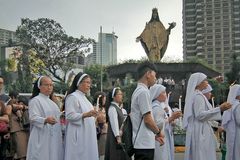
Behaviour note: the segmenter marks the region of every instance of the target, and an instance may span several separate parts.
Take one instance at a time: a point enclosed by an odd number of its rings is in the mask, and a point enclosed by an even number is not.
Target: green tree
[[[96,65],[92,65],[85,68],[84,71],[86,73],[91,76],[92,82],[91,95],[94,95],[96,92],[101,90],[101,73],[103,74],[102,75],[103,88],[107,90],[109,85],[107,84],[109,84],[107,76],[106,69],[107,68],[103,67],[100,66],[102,65],[94,64]],[[101,70],[102,67],[102,73]]]
[[[227,78],[229,84],[231,84],[235,82],[235,83],[239,83],[240,81],[239,82],[240,72],[240,62],[237,58],[237,55],[235,54],[233,54],[232,59],[231,70],[225,74]]]
[[[214,98],[215,104],[220,104],[226,101],[228,92],[229,85],[225,82],[219,82],[215,80],[217,79],[210,79],[208,80],[210,85],[211,85],[213,89],[212,93]]]
[[[94,40],[89,38],[87,39],[82,36],[80,38],[76,38],[67,35],[60,24],[55,21],[51,19],[45,18],[40,18],[36,20],[31,20],[28,18],[23,18],[21,21],[21,25],[17,27],[16,35],[20,40],[22,44],[29,46],[32,52],[36,52],[35,56],[37,60],[40,60],[44,63],[36,64],[35,61],[31,61],[31,65],[33,62],[38,69],[39,67],[39,71],[46,71],[55,78],[59,81],[65,82],[66,78],[66,73],[74,67],[73,63],[67,59],[69,59],[83,53],[89,52],[90,46]]]

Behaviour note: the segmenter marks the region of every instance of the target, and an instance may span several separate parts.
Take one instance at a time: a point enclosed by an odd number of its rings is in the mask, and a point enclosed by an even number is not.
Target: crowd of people
[[[80,72],[75,76],[64,100],[63,106],[59,107],[58,103],[53,99],[53,82],[51,78],[47,76],[40,76],[34,84],[32,94],[30,101],[24,97],[20,96],[15,92],[11,92],[7,95],[1,92],[0,99],[0,160],[80,160],[84,159],[89,160],[128,160],[132,159],[141,160],[174,160],[174,139],[173,130],[177,120],[183,116],[183,127],[186,131],[185,156],[184,160],[216,160],[216,139],[212,127],[214,122],[221,120],[222,124],[217,126],[222,126],[226,133],[226,137],[227,153],[226,158],[229,160],[237,160],[240,156],[239,148],[240,146],[240,120],[239,116],[240,112],[240,84],[235,84],[230,87],[227,101],[214,108],[209,101],[213,89],[208,83],[206,74],[200,73],[193,73],[188,80],[184,110],[184,114],[179,110],[173,110],[168,103],[169,98],[165,87],[161,84],[156,83],[156,78],[157,70],[153,63],[148,62],[144,62],[138,65],[138,79],[137,86],[132,94],[131,99],[130,113],[125,110],[123,105],[124,91],[119,87],[113,87],[109,93],[99,92],[95,93],[92,104],[87,97],[91,86],[91,78],[87,73]],[[129,157],[125,151],[122,141],[122,128],[125,120],[129,113],[132,125],[132,139],[134,151],[133,157]],[[0,90],[3,90],[4,78],[0,76]],[[66,120],[62,123],[63,112]],[[63,129],[62,125],[66,125],[63,135]],[[8,127],[4,131],[4,125]]]

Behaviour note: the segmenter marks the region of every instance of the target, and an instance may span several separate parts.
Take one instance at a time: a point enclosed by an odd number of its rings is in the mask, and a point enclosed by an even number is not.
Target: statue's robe
[[[164,52],[162,54],[161,52],[163,48],[167,46],[169,33],[166,30],[163,24],[159,21],[155,21],[147,23],[144,30],[138,38],[140,39],[142,45],[145,50],[146,54],[147,54],[150,61],[160,61],[160,60],[163,56]],[[165,51],[166,49],[163,50]]]

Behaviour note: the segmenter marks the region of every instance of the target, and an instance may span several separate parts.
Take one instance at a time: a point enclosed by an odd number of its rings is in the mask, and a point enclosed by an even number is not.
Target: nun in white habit
[[[185,154],[185,160],[216,160],[216,143],[213,131],[209,121],[216,120],[221,120],[221,111],[223,111],[230,108],[232,106],[228,103],[223,103],[220,107],[212,108],[211,104],[208,101],[206,97],[202,94],[202,90],[206,89],[208,84],[207,77],[205,74],[197,72],[198,73],[193,73],[190,77],[188,81],[185,103],[183,121],[183,126],[186,130]]]
[[[65,115],[68,122],[66,127],[65,146],[65,160],[98,160],[98,153],[97,140],[96,131],[95,118],[97,114],[97,110],[94,110],[93,106],[89,101],[86,96],[87,93],[89,93],[91,85],[91,78],[86,74],[81,72],[76,75],[68,92],[65,103]]]
[[[160,129],[161,129],[164,136],[164,144],[162,145],[157,141],[155,141],[154,160],[174,160],[174,143],[172,125],[173,121],[181,116],[181,112],[172,112],[172,111],[168,104],[166,92],[166,88],[163,85],[159,84],[154,84],[150,89],[150,93],[152,101],[152,111],[154,119],[154,120],[159,128]],[[165,110],[167,107],[168,111],[168,115]]]
[[[29,117],[31,126],[27,152],[27,160],[63,160],[63,148],[62,135],[60,123],[60,111],[58,107],[49,97],[53,90],[53,83],[50,78],[45,76],[41,76],[36,82],[33,89],[32,97],[29,103]]]
[[[240,101],[239,103],[240,97],[240,85],[238,84],[236,84],[232,86],[231,85],[230,90],[228,96],[227,102],[231,103],[232,104],[232,108],[231,109],[224,112],[223,116],[222,125],[224,128],[226,132],[226,143],[227,147],[226,160],[238,160],[240,157]]]

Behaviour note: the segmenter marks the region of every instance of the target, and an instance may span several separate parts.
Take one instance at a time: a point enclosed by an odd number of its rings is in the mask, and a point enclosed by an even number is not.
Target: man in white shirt
[[[134,159],[135,159],[142,160],[140,159],[149,160],[153,160],[154,156],[155,141],[155,137],[160,141],[163,143],[163,139],[161,136],[161,132],[154,121],[152,113],[151,101],[150,98],[149,87],[150,87],[155,84],[156,78],[156,68],[153,63],[147,62],[143,62],[145,63],[140,64],[137,71],[138,75],[138,83],[137,87],[133,93],[132,95],[131,106],[131,111],[130,115],[132,123],[133,131],[133,135],[132,139],[134,147],[135,152]]]

